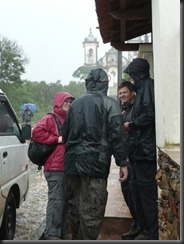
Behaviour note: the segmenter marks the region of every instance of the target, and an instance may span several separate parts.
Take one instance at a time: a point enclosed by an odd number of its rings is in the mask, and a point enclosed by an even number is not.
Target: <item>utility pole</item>
[[[119,85],[122,81],[122,52],[120,51],[118,51],[118,80],[117,91],[117,95],[118,93],[118,87]],[[117,96],[117,101],[119,101],[118,95]]]

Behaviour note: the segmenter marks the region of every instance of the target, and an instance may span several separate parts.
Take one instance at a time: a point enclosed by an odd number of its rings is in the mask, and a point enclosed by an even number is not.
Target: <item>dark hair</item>
[[[135,91],[135,87],[133,83],[127,80],[122,80],[122,81],[118,86],[118,92],[121,88],[126,87],[132,92]]]

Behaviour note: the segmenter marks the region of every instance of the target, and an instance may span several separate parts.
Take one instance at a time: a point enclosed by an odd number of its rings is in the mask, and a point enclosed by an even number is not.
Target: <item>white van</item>
[[[10,102],[0,88],[0,240],[13,240],[16,228],[16,208],[20,207],[22,203],[26,198],[29,187],[29,160],[27,154],[28,146],[25,139],[30,139],[31,135],[31,131],[30,126],[28,126],[21,128],[16,114]]]

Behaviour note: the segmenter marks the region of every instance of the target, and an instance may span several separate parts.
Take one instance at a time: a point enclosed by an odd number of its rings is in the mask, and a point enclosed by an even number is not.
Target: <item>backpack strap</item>
[[[61,122],[57,116],[55,114],[51,113],[47,113],[47,114],[51,114],[55,120],[55,122],[56,122],[59,134],[62,135],[63,133],[63,126]]]

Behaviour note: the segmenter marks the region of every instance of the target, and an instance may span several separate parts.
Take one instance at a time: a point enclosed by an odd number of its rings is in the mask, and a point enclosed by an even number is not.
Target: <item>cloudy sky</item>
[[[72,74],[76,69],[84,64],[84,53],[83,44],[84,38],[88,36],[91,27],[92,33],[99,43],[98,56],[100,59],[110,48],[110,44],[103,44],[103,42],[98,29],[96,29],[98,22],[95,7],[95,0],[0,0],[0,35],[17,42],[29,59],[29,64],[26,65],[26,72],[21,78],[33,81],[40,81],[44,80],[48,83],[61,80],[63,84],[67,84],[73,79]]]

